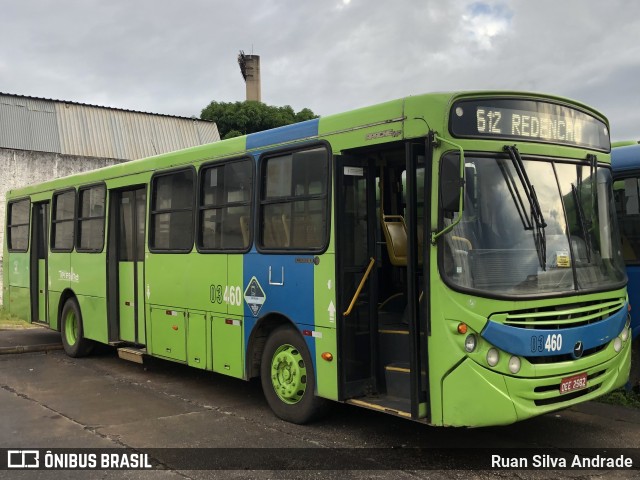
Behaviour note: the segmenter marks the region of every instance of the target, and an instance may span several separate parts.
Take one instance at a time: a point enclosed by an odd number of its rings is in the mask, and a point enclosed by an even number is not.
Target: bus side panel
[[[244,316],[248,318],[248,323],[252,324],[251,319],[262,318],[270,314],[281,315],[291,320],[300,331],[304,330],[313,331],[315,324],[314,314],[315,310],[314,289],[314,271],[316,267],[313,262],[314,256],[302,254],[278,255],[264,255],[258,254],[254,251],[244,256],[243,292],[247,292],[244,303]],[[315,364],[316,354],[315,337],[311,335],[304,335],[311,356]],[[245,342],[251,336],[248,330],[245,335]],[[317,365],[314,369],[317,377]],[[249,291],[253,285],[253,292]]]
[[[71,269],[74,273],[72,280],[77,280],[74,284],[73,289],[78,298],[83,319],[83,334],[87,338],[108,344],[108,329],[106,305],[106,281],[105,268],[106,262],[105,253],[84,253],[72,252],[71,257]]]
[[[49,278],[49,302],[50,322],[51,328],[60,329],[58,315],[60,309],[64,306],[59,305],[61,295],[64,290],[70,288],[74,290],[78,283],[75,273],[71,267],[70,253],[52,252],[49,255],[49,266],[48,270]]]
[[[61,294],[61,292],[55,292],[50,290],[48,293],[48,306],[49,310],[50,320],[49,324],[51,329],[56,330],[60,330],[59,320],[58,316],[59,312],[58,310]]]
[[[243,378],[244,376],[243,330],[243,323],[241,319],[233,318],[228,315],[224,317],[212,316],[211,321],[211,331],[212,359],[213,371],[238,378]]]
[[[316,348],[317,396],[338,400],[338,372],[337,368],[338,356],[336,329],[336,317],[337,319],[335,288],[335,255],[327,253],[319,257],[319,263],[314,267],[315,327],[320,335],[315,337]],[[322,358],[322,353],[330,353],[333,357],[333,361],[328,361]]]
[[[368,146],[400,140],[403,136],[404,100],[395,100],[385,103],[360,109],[344,114],[334,115],[320,119],[318,132],[321,137],[331,141],[332,149],[335,152],[349,148],[362,146],[364,140]],[[348,129],[354,125],[370,125],[366,128]]]
[[[628,284],[627,289],[629,298],[629,302],[631,306],[631,318],[632,336],[634,338],[640,334],[640,265],[627,265]]]
[[[105,298],[81,295],[77,296],[83,322],[83,336],[89,339],[95,340],[104,343],[108,343],[108,329],[106,313],[107,303]]]
[[[145,284],[144,289],[147,302],[151,305],[155,305],[213,312],[219,314],[227,314],[227,304],[224,299],[224,291],[227,286],[227,255],[221,254],[200,254],[194,251],[190,254],[147,254],[145,262]]]
[[[227,303],[228,313],[242,318],[245,312],[245,302],[244,298],[245,287],[243,281],[243,275],[244,255],[240,254],[226,255],[227,263],[227,284],[229,288],[227,292]],[[223,287],[223,300],[224,298],[224,289]]]
[[[9,254],[5,259],[3,267],[7,272],[8,280],[8,294],[5,298],[4,303],[8,302],[8,309],[10,313],[31,322],[30,301],[29,286],[30,288],[30,269],[29,252],[19,253],[14,252]]]

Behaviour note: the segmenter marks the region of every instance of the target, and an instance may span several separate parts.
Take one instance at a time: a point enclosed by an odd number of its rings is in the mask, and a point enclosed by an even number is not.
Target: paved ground
[[[32,352],[42,352],[51,350],[62,349],[61,338],[60,333],[49,329],[37,326],[29,327],[24,326],[7,328],[0,325],[0,354]]]
[[[449,453],[437,459],[440,470],[405,471],[389,470],[393,462],[389,454],[395,446],[431,449],[440,447],[529,448],[547,447],[558,452],[572,451],[578,448],[613,448],[636,447],[640,441],[640,411],[592,403],[505,427],[470,429],[435,428],[346,405],[335,404],[324,420],[308,426],[292,425],[277,419],[267,407],[258,382],[245,382],[155,359],[141,365],[119,360],[111,349],[81,360],[69,358],[61,350],[0,355],[0,448],[248,448],[271,448],[268,453],[279,459],[286,458],[293,464],[318,450],[302,450],[297,455],[292,448],[338,448],[335,459],[329,456],[320,457],[346,468],[364,459],[352,447],[378,448],[367,465],[378,465],[382,470],[292,470],[280,471],[258,470],[186,470],[179,467],[181,459],[171,458],[176,451],[154,451],[153,461],[166,467],[163,471],[11,472],[10,478],[266,478],[544,478],[630,478],[639,471],[520,471],[516,472],[500,471],[475,472],[455,470],[471,452]],[[9,347],[36,345],[59,345],[59,334],[35,329],[0,331],[0,352]],[[258,458],[260,451],[248,449],[245,453]]]

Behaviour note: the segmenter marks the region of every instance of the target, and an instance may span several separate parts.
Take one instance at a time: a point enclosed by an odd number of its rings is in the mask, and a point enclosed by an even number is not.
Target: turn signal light
[[[323,352],[320,357],[326,361],[330,362],[333,360],[333,356],[332,353],[328,352]]]
[[[459,334],[466,334],[468,329],[467,325],[464,323],[459,323],[457,327],[457,330]]]

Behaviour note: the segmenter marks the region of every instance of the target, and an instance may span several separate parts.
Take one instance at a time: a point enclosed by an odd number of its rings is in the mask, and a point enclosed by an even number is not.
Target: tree
[[[222,139],[234,137],[313,119],[318,117],[312,110],[305,108],[296,113],[291,106],[287,105],[282,107],[270,106],[260,102],[252,101],[229,103],[212,101],[201,113],[201,119],[215,122]]]

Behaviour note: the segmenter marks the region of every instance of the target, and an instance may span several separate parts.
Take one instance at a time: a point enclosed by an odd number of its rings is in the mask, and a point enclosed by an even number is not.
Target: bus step
[[[143,363],[143,357],[147,352],[146,348],[141,349],[130,347],[123,347],[117,349],[118,353],[118,356],[122,359],[130,361],[141,364]]]
[[[410,398],[410,369],[408,363],[392,363],[385,366],[385,381],[388,395],[393,397],[406,398]],[[422,375],[422,385],[424,386],[426,379],[425,371]]]
[[[409,363],[409,353],[411,349],[410,337],[407,329],[390,328],[388,329],[379,329],[378,334],[379,356],[381,365],[386,365],[398,362]]]
[[[355,398],[346,400],[346,403],[398,416],[406,418],[411,418],[411,405],[409,399],[396,398],[385,395],[379,396],[369,396],[361,398]]]

